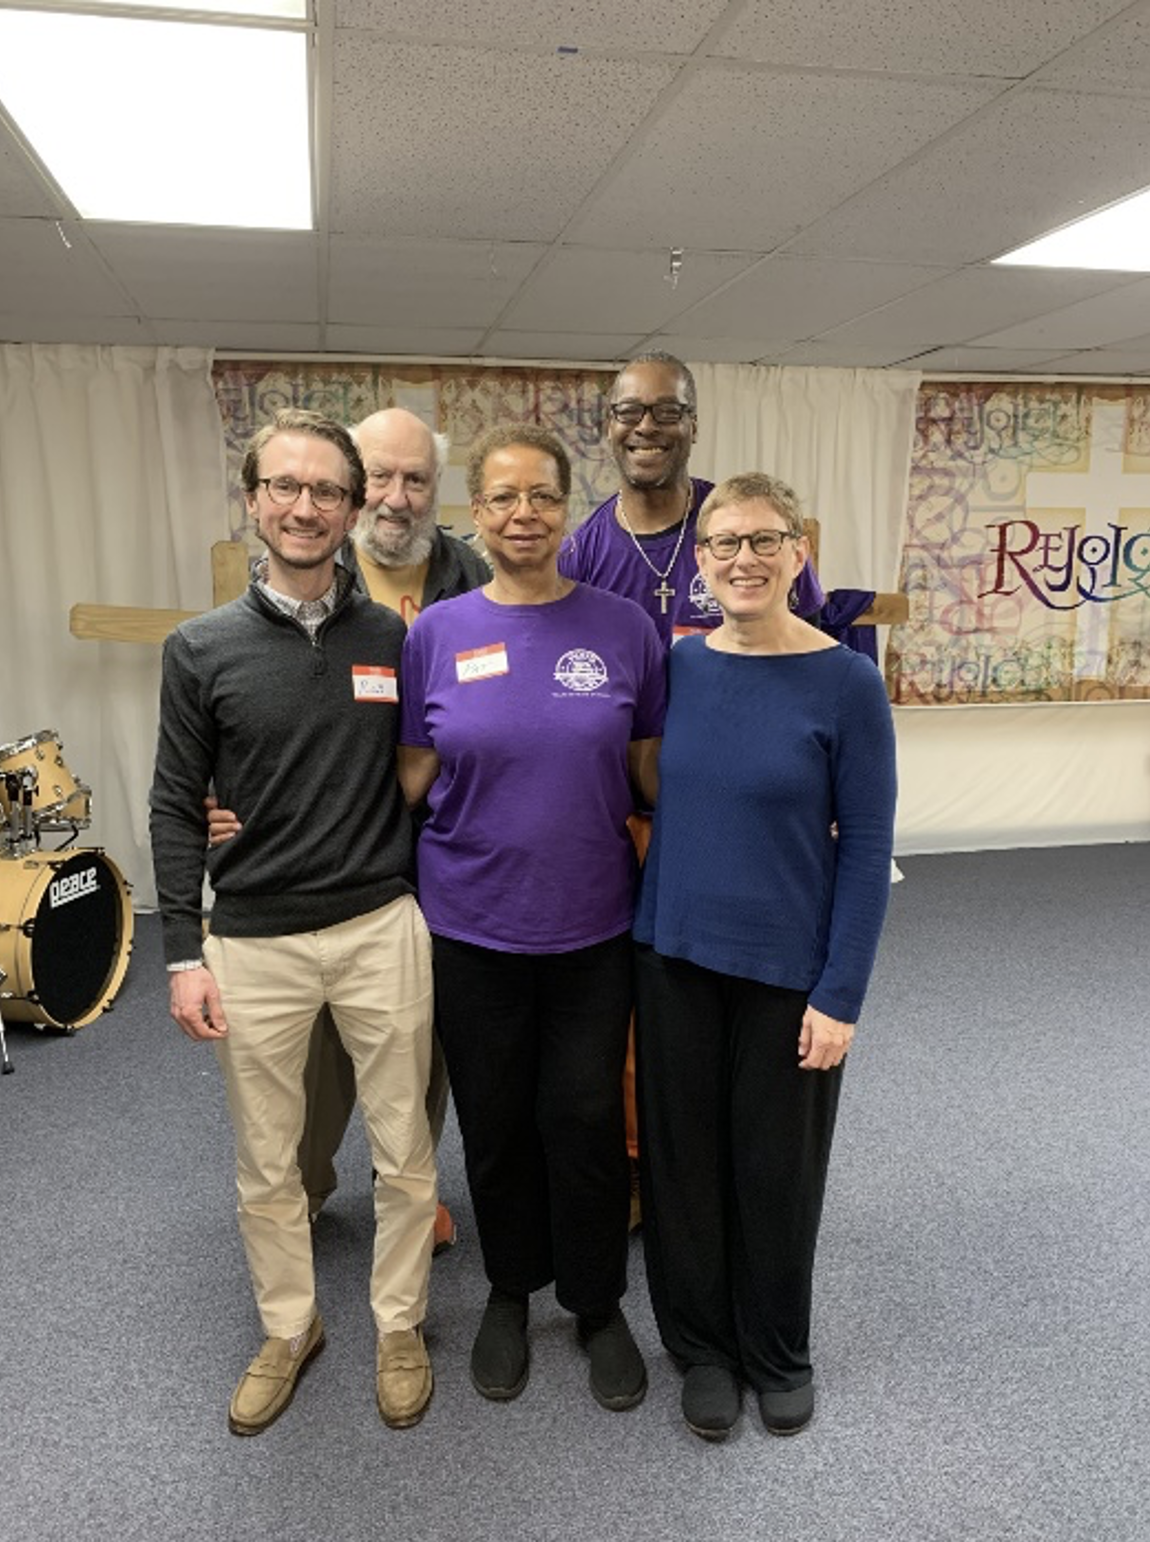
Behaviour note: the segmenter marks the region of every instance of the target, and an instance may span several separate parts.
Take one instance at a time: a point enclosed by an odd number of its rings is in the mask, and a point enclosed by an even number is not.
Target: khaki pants
[[[327,1002],[352,1062],[375,1170],[376,1234],[370,1300],[379,1333],[416,1326],[424,1319],[436,1200],[434,1156],[424,1103],[429,1070],[433,1003],[429,937],[415,898],[407,895],[378,910],[321,931],[273,938],[208,937],[204,957],[219,986],[230,1033],[216,1045],[236,1136],[239,1223],[264,1332],[287,1339],[306,1330],[317,1310],[307,1205],[296,1157],[304,1116],[303,1072],[315,1013]]]
[[[337,1188],[338,1181],[334,1161],[345,1135],[356,1100],[354,1066],[341,1040],[329,1007],[324,1006],[317,1017],[312,1030],[304,1076],[306,1104],[305,1121],[298,1152],[298,1165],[311,1212],[317,1213]],[[447,1070],[438,1035],[433,1033],[430,1076],[426,1094],[426,1110],[434,1147],[438,1147],[445,1121],[449,1089]]]

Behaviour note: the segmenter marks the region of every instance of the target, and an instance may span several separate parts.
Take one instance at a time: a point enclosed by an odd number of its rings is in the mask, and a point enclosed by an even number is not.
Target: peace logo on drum
[[[0,747],[0,1059],[4,1071],[11,1070],[3,1035],[3,1020],[30,1022],[64,1030],[86,1026],[108,1009],[126,974],[135,929],[128,885],[117,866],[98,847],[39,850],[43,832],[69,831],[73,837],[91,822],[91,790],[68,771],[59,737],[52,729]]]

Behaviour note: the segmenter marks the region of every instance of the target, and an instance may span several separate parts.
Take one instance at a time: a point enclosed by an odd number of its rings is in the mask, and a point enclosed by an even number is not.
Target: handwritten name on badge
[[[354,665],[352,670],[353,693],[355,701],[394,703],[398,702],[398,683],[396,670],[382,666]]]
[[[456,654],[456,670],[458,682],[463,683],[506,674],[510,671],[505,643],[496,643]]]

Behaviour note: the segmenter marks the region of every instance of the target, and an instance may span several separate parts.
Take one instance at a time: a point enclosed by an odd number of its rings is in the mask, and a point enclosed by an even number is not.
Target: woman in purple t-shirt
[[[624,1136],[622,1074],[631,1001],[630,933],[636,870],[627,824],[637,790],[649,799],[665,707],[665,658],[654,624],[633,602],[560,576],[557,565],[571,482],[570,462],[560,441],[541,428],[517,426],[492,430],[474,448],[467,467],[472,513],[495,575],[487,586],[423,611],[411,628],[403,656],[400,776],[411,804],[426,796],[430,811],[418,849],[420,903],[433,936],[439,1032],[447,1058],[490,1293],[471,1354],[471,1378],[481,1394],[500,1401],[516,1397],[528,1381],[528,1296],[554,1280],[558,1302],[576,1315],[578,1339],[589,1355],[591,1391],[602,1406],[618,1411],[638,1404],[646,1390],[646,1371],[618,1304],[625,1289],[629,1178]]]

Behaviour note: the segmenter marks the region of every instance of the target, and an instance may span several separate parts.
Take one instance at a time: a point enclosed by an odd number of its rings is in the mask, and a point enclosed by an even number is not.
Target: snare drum
[[[94,848],[55,853],[39,852],[0,860],[0,973],[7,971],[5,989],[13,998],[0,1003],[4,1018],[70,1028],[88,1025],[108,1007],[124,979],[131,951],[134,923],[125,880],[116,865],[99,850]]]
[[[87,827],[91,820],[91,790],[74,777],[64,761],[62,741],[54,730],[46,729],[26,738],[0,746],[0,815],[7,819],[10,811],[5,773],[19,773],[30,768],[36,773],[36,784],[31,793],[30,807],[34,824],[42,829]]]

